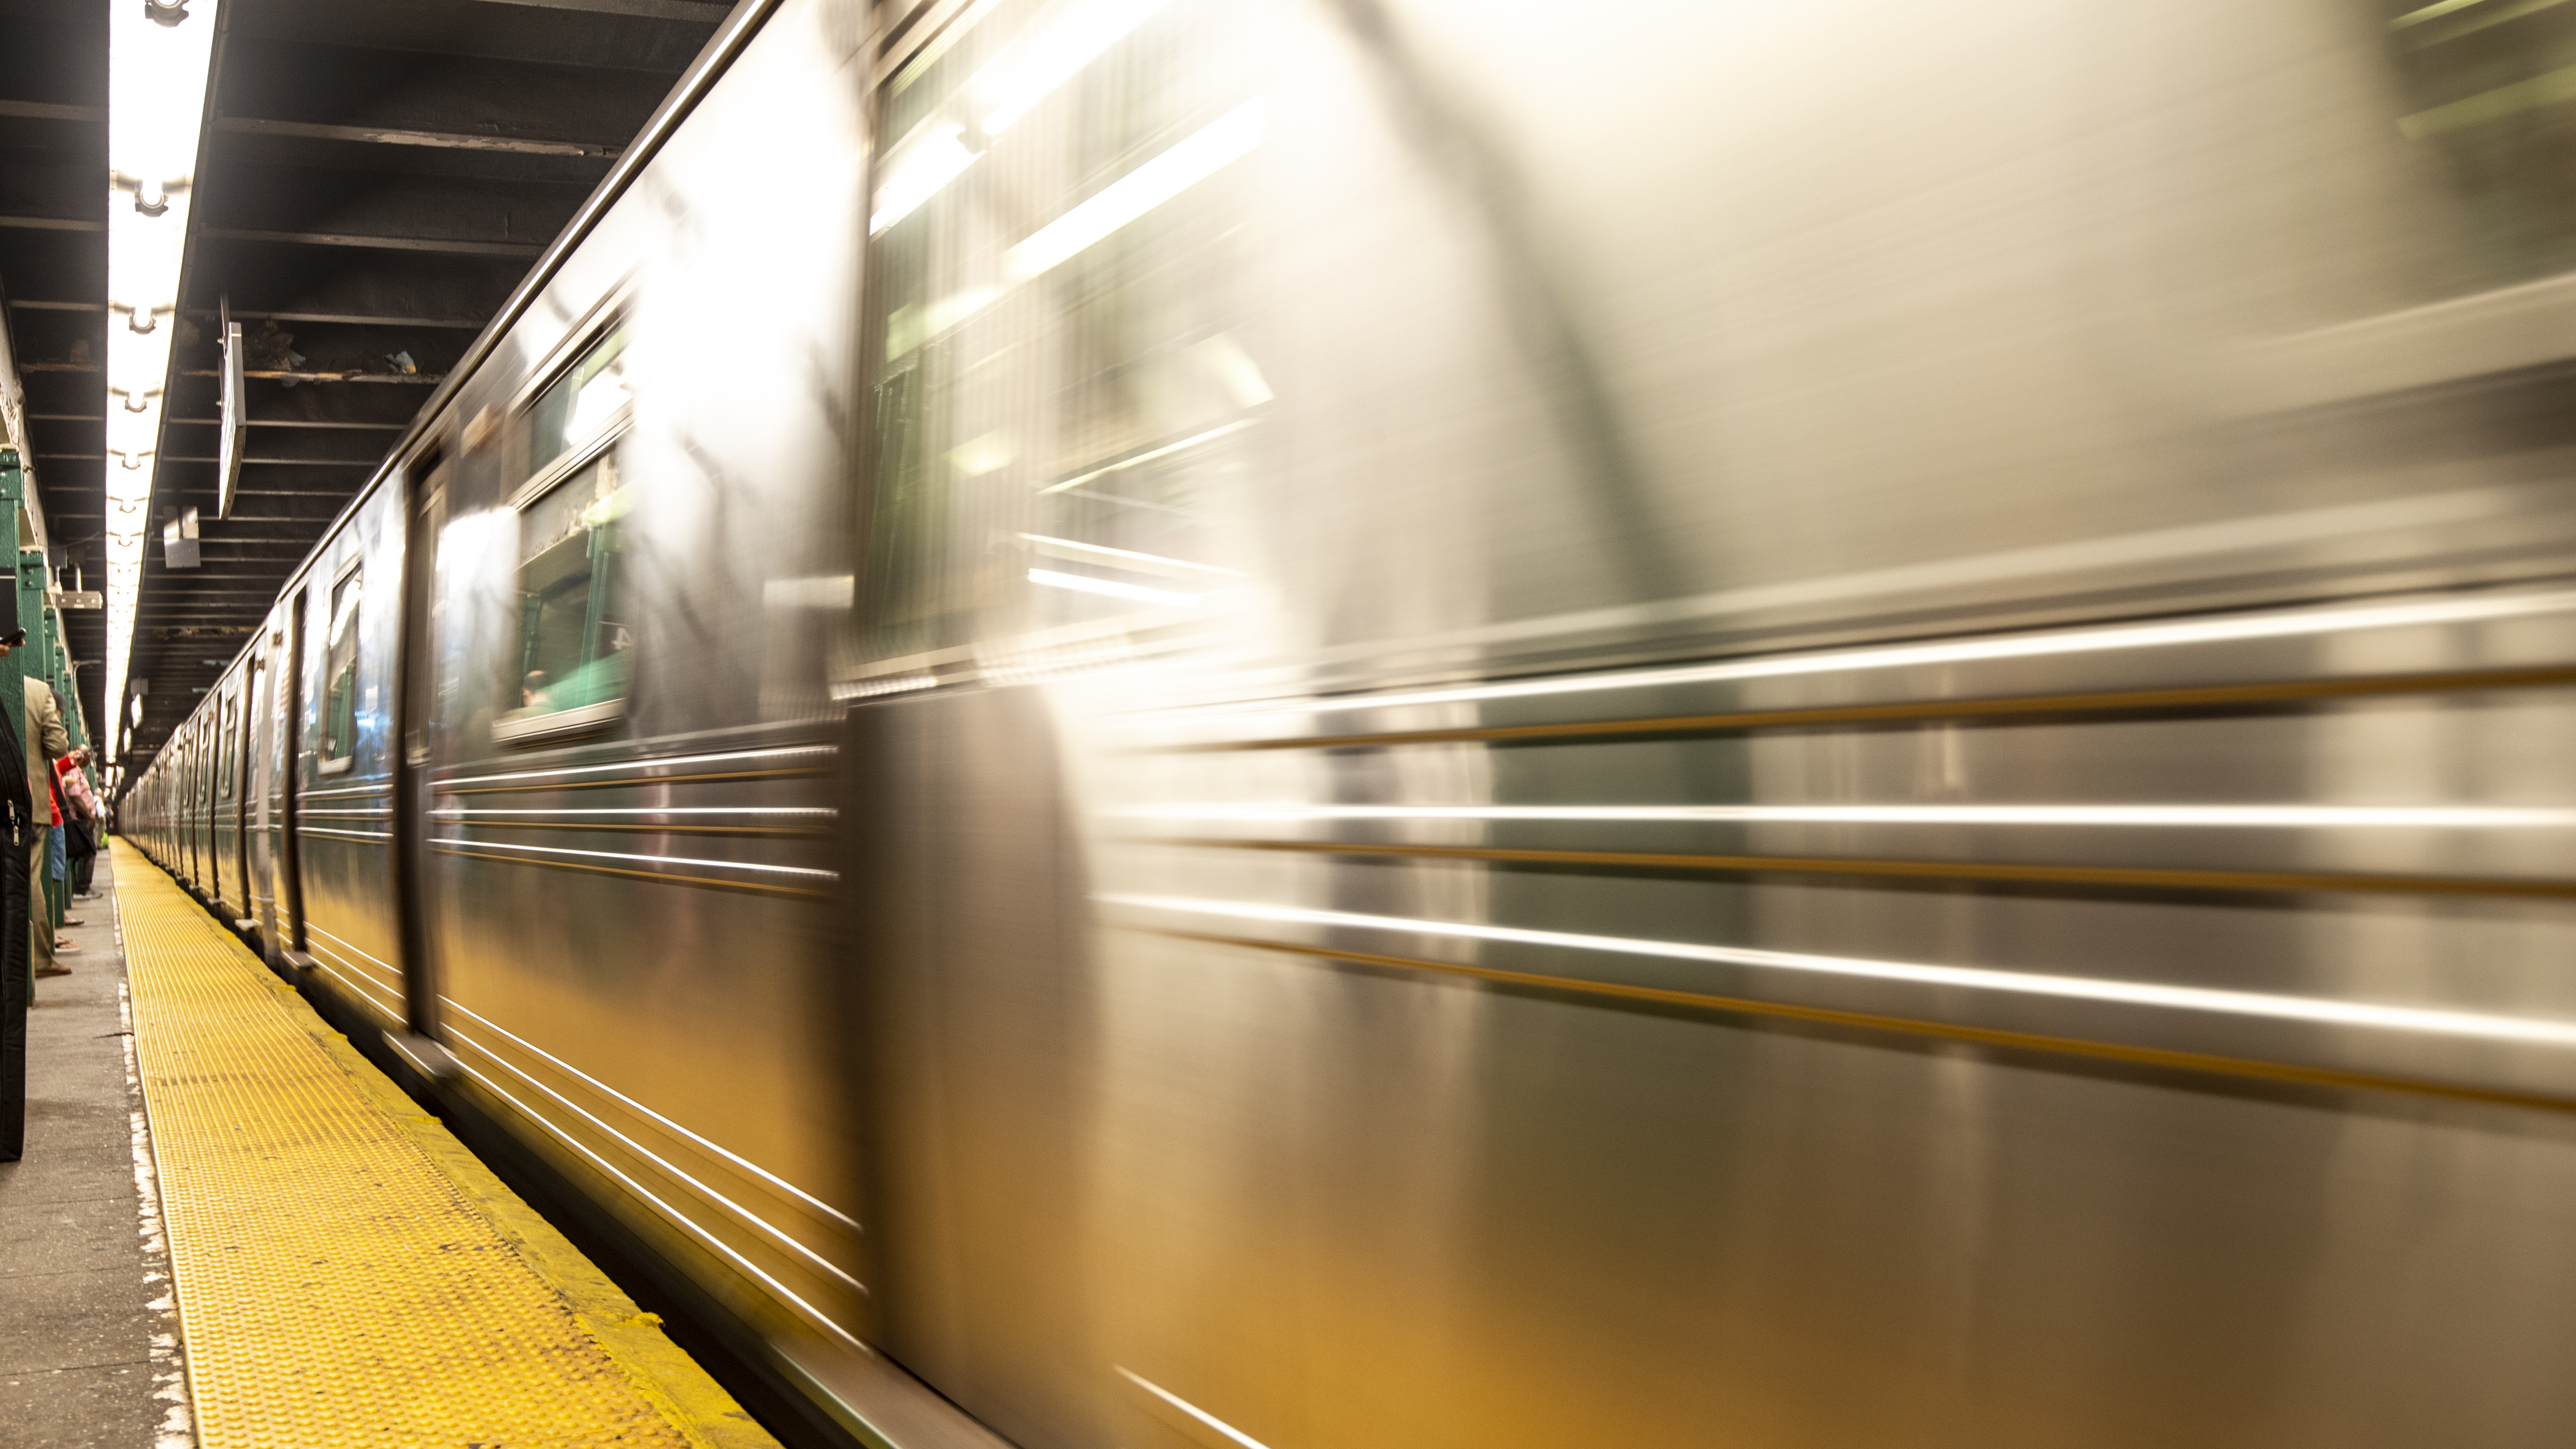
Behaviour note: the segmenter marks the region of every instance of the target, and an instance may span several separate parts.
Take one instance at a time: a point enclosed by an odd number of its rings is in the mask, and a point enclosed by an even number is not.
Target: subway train
[[[1554,5],[1421,0],[747,0],[279,597],[265,627],[121,798],[121,828],[442,1109],[517,1154],[707,1325],[794,1440],[1073,1449],[1423,1449],[1437,1445],[2545,1445],[2576,1413],[2576,213],[2565,90],[2576,8],[2366,0]]]

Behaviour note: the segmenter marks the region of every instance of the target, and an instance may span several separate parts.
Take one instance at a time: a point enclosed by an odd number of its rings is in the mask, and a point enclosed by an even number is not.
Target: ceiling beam
[[[308,245],[346,248],[534,258],[545,250],[540,244],[296,231],[276,231],[221,227],[204,227],[197,234],[208,239]],[[22,219],[0,217],[0,225]],[[65,225],[61,229],[94,229]]]
[[[244,378],[292,380],[300,383],[323,382],[400,383],[434,384],[444,379],[444,374],[419,373],[415,374],[348,372],[301,372],[278,370],[245,370]],[[220,376],[219,371],[212,369],[190,369],[182,371],[181,376],[211,378]],[[96,367],[77,367],[69,365],[54,365],[52,370],[75,371],[98,371]],[[37,370],[44,370],[42,365],[29,365]]]
[[[229,116],[216,119],[215,130],[230,133],[434,148],[613,159],[624,149],[583,142],[421,130],[312,123]]]
[[[0,215],[0,229],[98,233],[106,230],[104,221],[20,215]]]
[[[408,427],[407,423],[379,422],[332,421],[248,418],[245,423],[251,427],[390,431],[399,432]],[[220,426],[220,420],[212,418],[174,418],[168,420],[173,424],[187,425]],[[30,415],[36,417],[67,421],[104,421],[103,417],[80,417],[49,415]]]
[[[489,319],[464,319],[274,311],[248,311],[235,309],[229,315],[236,320],[270,320],[319,324],[383,327],[412,327],[479,331]],[[103,311],[105,304],[35,304],[13,303],[13,306],[37,305]],[[214,319],[219,315],[215,309],[188,308],[184,315],[199,319]]]
[[[379,465],[381,458],[348,459],[254,457],[245,456],[241,461],[247,465],[354,468],[372,469]],[[215,463],[222,461],[218,457],[168,454],[161,459],[166,462]],[[103,461],[103,455],[53,455],[69,457],[93,457]]]
[[[0,98],[0,117],[85,122],[104,122],[107,118],[106,107],[39,102]]]
[[[485,0],[485,3],[525,7],[569,10],[657,19],[669,19],[711,24],[723,20],[732,8],[725,0]]]

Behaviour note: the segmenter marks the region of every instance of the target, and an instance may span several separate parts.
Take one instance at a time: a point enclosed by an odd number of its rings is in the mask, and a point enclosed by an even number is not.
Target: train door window
[[[359,624],[363,590],[361,573],[353,570],[332,589],[325,655],[325,681],[318,768],[325,774],[343,773],[351,768],[357,731]]]
[[[217,797],[226,800],[233,798],[235,791],[234,742],[237,737],[239,714],[234,693],[228,691],[220,696],[219,705],[217,783]]]
[[[626,611],[620,524],[629,504],[612,455],[605,453],[521,510],[520,617],[516,660],[517,708],[501,718],[502,736],[572,711],[611,712],[625,699],[633,635]]]
[[[576,362],[539,395],[529,414],[529,474],[535,476],[564,456],[612,434],[629,416],[630,393],[626,377],[626,332],[622,325],[612,328]]]
[[[494,737],[503,743],[526,743],[592,731],[622,717],[629,688],[634,637],[627,601],[624,521],[633,499],[623,480],[614,446],[632,419],[626,371],[627,337],[623,325],[611,325],[537,394],[527,413],[530,477],[519,493],[519,617],[504,710],[494,723]]]
[[[864,540],[868,674],[910,678],[978,638],[1113,639],[1161,634],[1243,594],[1243,531],[1231,520],[1274,402],[1267,351],[1246,301],[1239,236],[1258,212],[1259,171],[1233,162],[1254,155],[1263,135],[1260,101],[1241,85],[1230,32],[1192,7],[1127,6],[1060,70],[1049,60],[1070,6],[1024,7],[986,21],[888,86],[866,269],[881,346],[870,345],[877,476]],[[1088,220],[1104,198],[1187,164],[1192,179],[1102,226]],[[992,74],[1034,74],[1050,67],[1005,132],[992,127]],[[968,156],[958,137],[976,137],[980,166],[935,170],[942,155]],[[1005,252],[993,243],[997,216],[1025,239]]]
[[[2550,114],[2576,56],[2576,17],[2551,1],[2505,5],[2378,0],[2398,84],[2396,136],[2414,155],[2416,173],[2438,178],[2452,203],[2435,278],[2448,289],[2497,287],[2554,275],[2576,268],[2576,191],[2565,180],[2576,160],[2576,131]]]

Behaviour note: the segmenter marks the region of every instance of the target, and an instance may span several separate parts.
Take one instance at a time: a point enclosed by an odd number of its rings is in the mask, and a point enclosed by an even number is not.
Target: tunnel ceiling
[[[283,583],[718,27],[730,6],[709,0],[227,0],[189,243],[185,294],[130,673],[149,685],[132,761],[144,763],[257,625]],[[27,399],[33,468],[52,543],[97,589],[103,569],[107,10],[92,4],[12,5],[0,28],[11,63],[0,83],[0,285]],[[247,440],[232,517],[217,518],[218,310],[226,306],[248,343]],[[105,614],[66,614],[89,718],[98,719]],[[200,567],[167,568],[156,528],[189,506],[201,514]]]

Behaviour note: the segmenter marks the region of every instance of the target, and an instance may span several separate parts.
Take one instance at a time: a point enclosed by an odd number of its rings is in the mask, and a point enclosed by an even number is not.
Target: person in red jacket
[[[92,752],[84,745],[56,766],[73,818],[67,822],[67,853],[70,869],[71,896],[75,900],[92,898],[91,882],[99,841],[103,838],[106,810],[89,778]]]

